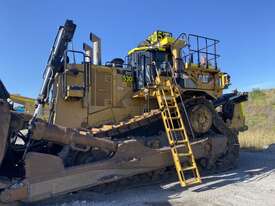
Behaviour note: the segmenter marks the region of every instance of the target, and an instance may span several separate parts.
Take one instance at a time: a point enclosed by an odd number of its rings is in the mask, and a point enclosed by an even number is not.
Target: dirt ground
[[[212,205],[219,206],[229,205],[252,206],[256,205],[275,206],[275,149],[268,149],[263,152],[241,152],[239,164],[238,168],[233,170],[215,175],[207,175],[203,176],[203,183],[185,190],[179,186],[176,181],[176,177],[172,177],[169,181],[164,181],[152,184],[147,184],[142,186],[126,188],[120,188],[116,191],[105,194],[90,192],[82,192],[73,194],[42,204],[46,206],[108,206],[112,205],[121,206],[183,206],[181,205],[190,206]]]

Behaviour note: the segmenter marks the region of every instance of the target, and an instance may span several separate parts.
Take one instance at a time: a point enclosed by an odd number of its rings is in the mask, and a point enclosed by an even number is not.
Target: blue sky
[[[232,80],[231,90],[238,88],[244,90],[250,90],[254,88],[266,88],[275,87],[275,1],[271,0],[237,0],[223,1],[219,0],[195,1],[173,0],[166,1],[146,0],[130,0],[102,1],[83,0],[79,1],[59,0],[46,0],[42,1],[32,0],[18,1],[12,0],[6,1],[0,0],[0,77],[11,93],[19,93],[26,96],[36,97],[41,85],[43,72],[53,40],[58,28],[67,18],[72,19],[78,25],[74,40],[74,48],[82,49],[82,42],[89,42],[89,32],[93,32],[101,37],[103,46],[102,50],[104,62],[115,57],[124,57],[130,49],[134,47],[149,34],[157,29],[170,31],[176,36],[182,32],[198,34],[215,38],[220,40],[219,52],[222,56],[220,60],[221,69],[231,74]]]

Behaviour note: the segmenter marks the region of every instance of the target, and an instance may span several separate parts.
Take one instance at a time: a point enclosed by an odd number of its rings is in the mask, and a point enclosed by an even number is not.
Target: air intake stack
[[[99,37],[92,33],[90,33],[90,40],[92,41],[93,45],[93,64],[96,65],[101,65],[101,39]]]

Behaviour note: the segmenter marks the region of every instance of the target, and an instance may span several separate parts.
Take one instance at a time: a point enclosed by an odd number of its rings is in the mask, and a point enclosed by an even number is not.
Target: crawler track
[[[114,125],[104,125],[101,127],[92,129],[93,134],[98,137],[104,137],[109,136],[112,140],[121,141],[132,138],[142,141],[147,146],[153,148],[159,148],[168,145],[166,139],[165,133],[162,124],[160,110],[153,110],[140,116],[134,117],[126,121],[124,121]],[[206,106],[211,110],[213,119],[213,124],[209,132],[199,137],[196,137],[190,141],[194,142],[204,138],[225,137],[227,138],[227,150],[220,156],[212,156],[208,159],[197,159],[200,169],[209,173],[215,173],[228,170],[236,166],[239,155],[239,145],[237,135],[230,129],[226,126],[224,122],[210,102],[203,98],[193,98],[184,103],[188,111],[192,106],[202,104]],[[138,187],[136,186],[158,181],[166,178],[174,174],[174,167],[163,168],[163,169],[145,174],[138,175],[115,182],[104,184],[91,189],[100,192],[112,190],[111,188],[115,188],[122,185],[129,187]],[[96,158],[94,159],[100,159],[108,158],[108,154],[104,157]]]

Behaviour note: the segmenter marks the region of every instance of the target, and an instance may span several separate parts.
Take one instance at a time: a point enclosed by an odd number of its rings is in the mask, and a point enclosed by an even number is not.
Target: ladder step
[[[179,121],[180,117],[179,116],[175,117],[170,117],[172,118],[165,116],[165,119],[170,119],[174,120],[178,119]]]
[[[178,156],[181,157],[187,157],[192,155],[192,153],[190,152],[188,153],[179,153]]]
[[[188,185],[200,184],[201,183],[201,179],[199,178],[191,178],[193,179],[186,180],[185,184],[186,182],[186,185],[190,186]]]
[[[178,144],[176,145],[181,144],[185,144],[189,142],[186,140],[176,140],[174,141]]]
[[[167,101],[167,107],[169,109],[175,110],[176,109],[176,105],[175,102],[169,102],[169,101]],[[171,108],[171,107],[174,107],[174,108]],[[170,107],[170,108],[169,108]]]
[[[181,170],[183,171],[188,171],[196,169],[196,167],[194,166],[188,166],[190,167],[186,167]]]
[[[182,128],[173,128],[175,129],[168,128],[170,132],[171,131],[184,131],[184,129]]]
[[[172,146],[171,147],[171,148],[175,148],[176,149],[186,147],[186,143],[188,142],[183,143],[179,144],[180,143],[175,144]]]

